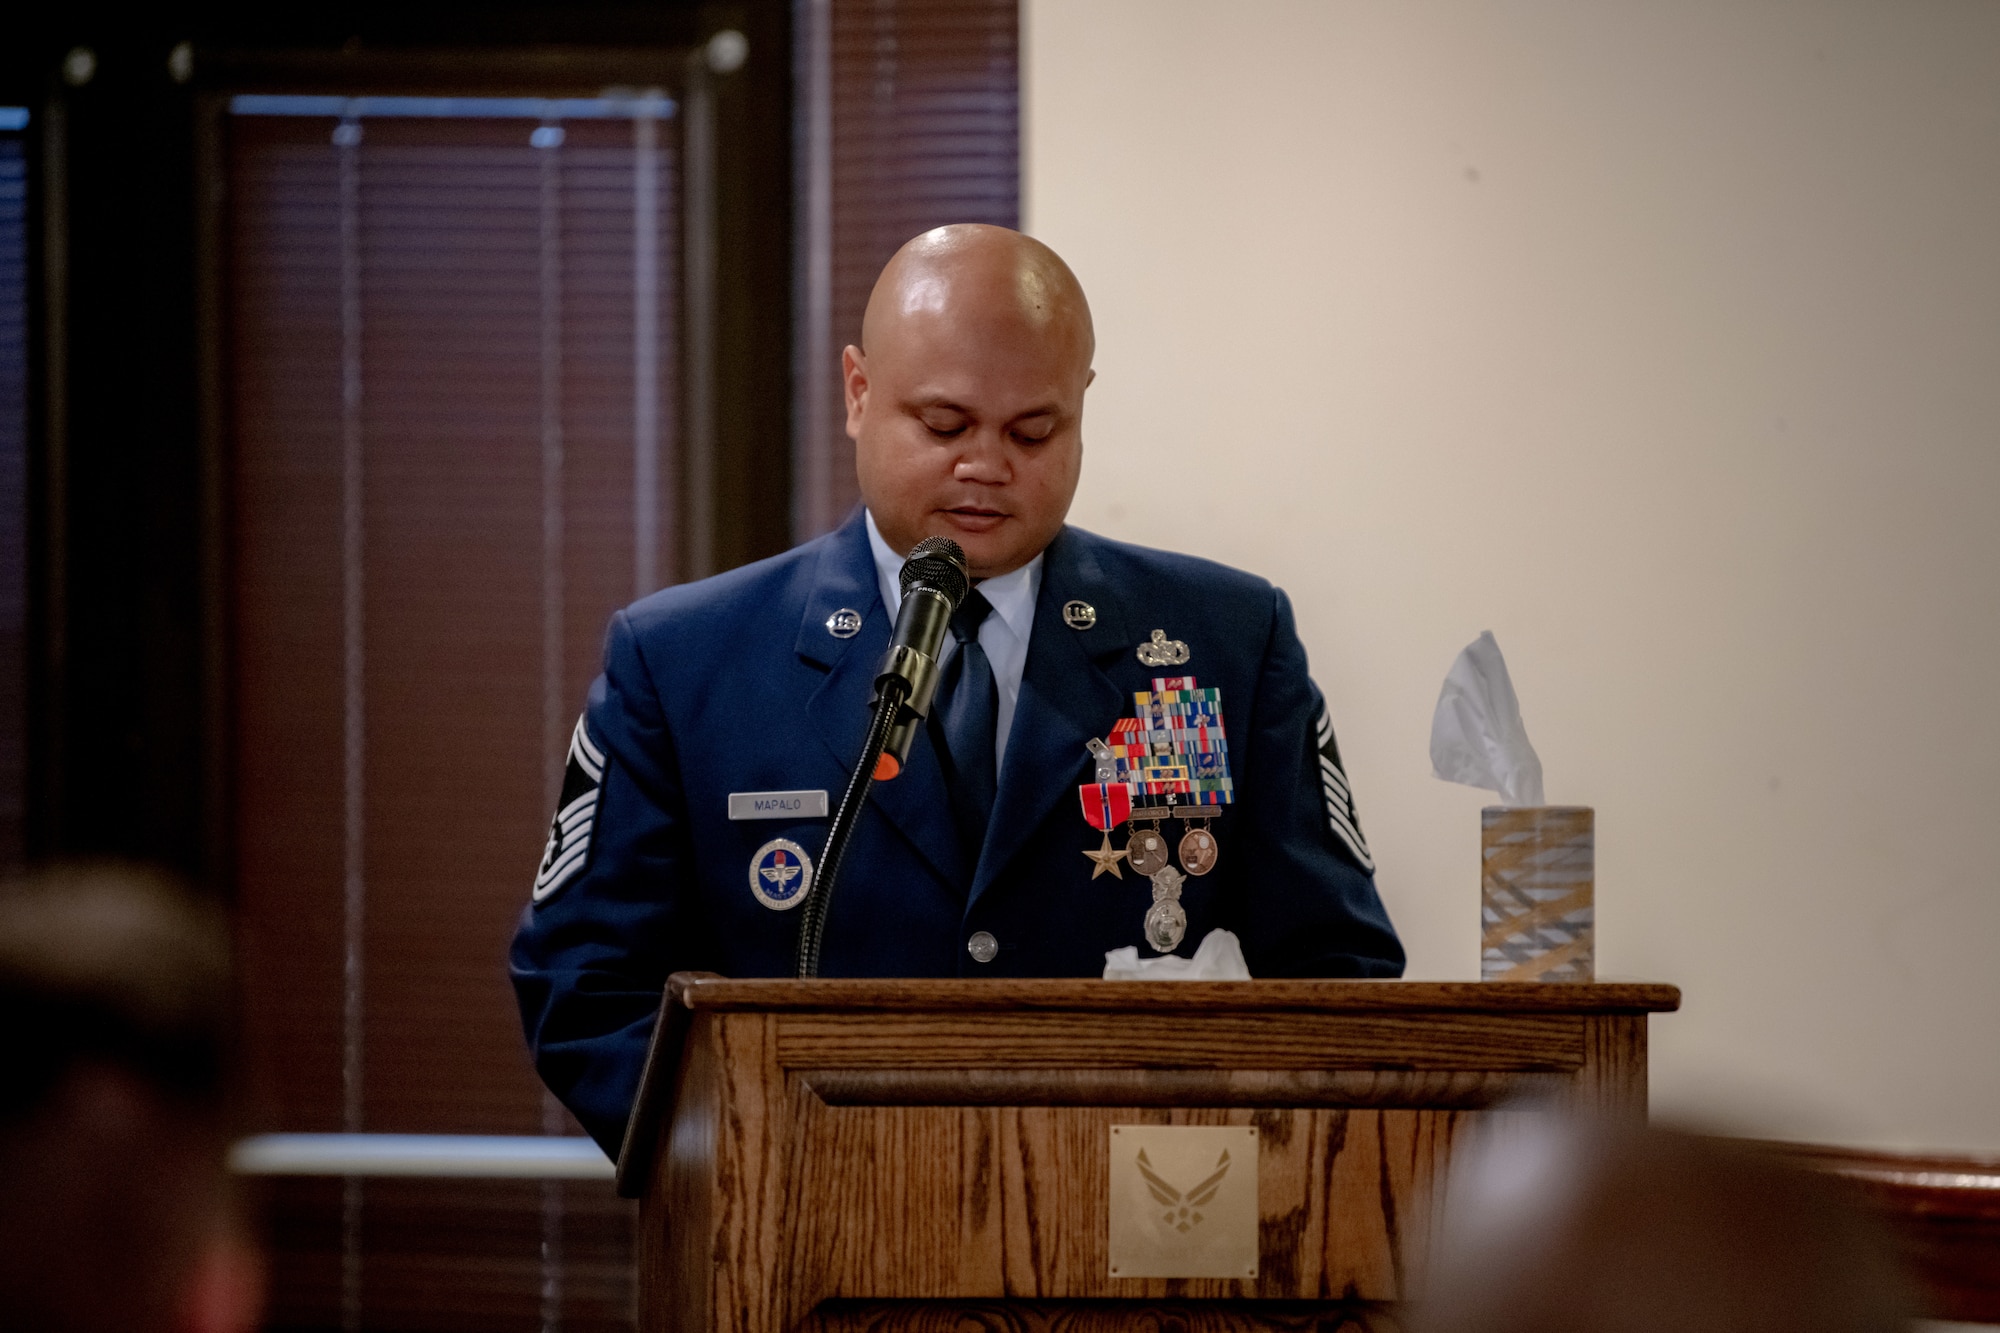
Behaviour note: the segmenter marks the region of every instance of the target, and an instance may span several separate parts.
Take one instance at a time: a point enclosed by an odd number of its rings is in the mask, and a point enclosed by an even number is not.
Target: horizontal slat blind
[[[929,228],[958,221],[1017,226],[1019,222],[1018,6],[1015,0],[832,0],[826,17],[831,153],[828,322],[811,354],[836,367],[843,347],[859,341],[862,312],[879,270],[902,243]],[[846,439],[840,381],[836,370],[812,381],[827,386],[822,401],[808,405],[802,448],[827,455],[798,475],[825,477],[824,495],[804,497],[798,508],[807,537],[836,525],[859,499],[851,442]]]
[[[502,1134],[576,1130],[546,1099],[527,1061],[504,965],[507,943],[539,859],[567,740],[611,612],[675,573],[673,277],[678,273],[675,131],[661,123],[644,170],[632,120],[586,120],[548,128],[528,119],[237,117],[231,121],[230,175],[235,414],[232,488],[237,862],[248,1037],[262,1130]],[[544,1243],[560,1248],[566,1186],[467,1191],[370,1183],[341,1195],[346,1272],[333,1311],[372,1327],[539,1327],[575,1293],[564,1265],[544,1263]],[[467,1254],[411,1266],[409,1208],[438,1222],[455,1208]],[[482,1314],[466,1324],[409,1322],[422,1301]],[[634,283],[646,242],[655,287],[642,303]],[[635,326],[643,309],[660,321],[648,339]]]

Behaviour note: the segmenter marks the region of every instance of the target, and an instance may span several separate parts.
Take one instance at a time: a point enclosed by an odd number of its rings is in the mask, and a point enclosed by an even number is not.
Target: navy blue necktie
[[[938,730],[934,739],[941,740],[954,817],[970,859],[976,863],[997,792],[995,751],[996,739],[997,688],[990,662],[978,639],[979,627],[993,608],[977,589],[969,591],[951,618],[950,628],[958,649],[943,669],[933,708]]]

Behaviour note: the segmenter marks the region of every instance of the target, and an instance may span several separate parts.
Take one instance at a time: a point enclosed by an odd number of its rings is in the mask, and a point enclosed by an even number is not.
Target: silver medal
[[[1184,876],[1170,865],[1151,874],[1154,901],[1144,917],[1144,931],[1147,943],[1161,954],[1171,953],[1185,938],[1187,922],[1185,912],[1179,901]]]

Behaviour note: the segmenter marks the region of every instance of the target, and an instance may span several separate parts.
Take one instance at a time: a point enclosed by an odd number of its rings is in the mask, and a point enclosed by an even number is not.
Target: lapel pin
[[[1097,620],[1097,613],[1094,607],[1086,601],[1072,599],[1064,604],[1062,612],[1065,623],[1072,629],[1081,631],[1093,628]]]
[[[1150,642],[1140,645],[1137,650],[1137,656],[1140,662],[1149,667],[1177,666],[1185,664],[1191,659],[1188,645],[1183,641],[1167,639],[1164,630],[1155,629],[1152,633]]]
[[[840,639],[848,639],[854,637],[860,630],[862,623],[862,616],[857,610],[843,608],[831,613],[826,622],[826,628],[831,635]]]

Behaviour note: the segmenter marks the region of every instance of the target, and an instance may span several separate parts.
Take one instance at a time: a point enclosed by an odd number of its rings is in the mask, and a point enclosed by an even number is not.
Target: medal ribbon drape
[[[975,589],[968,592],[950,619],[950,628],[958,649],[944,667],[933,712],[944,749],[954,814],[968,859],[977,862],[998,790],[995,756],[998,694],[992,666],[978,639],[979,627],[992,610],[991,604]]]
[[[1086,820],[1093,827],[1108,833],[1124,822],[1132,812],[1130,787],[1121,783],[1099,783],[1080,787],[1079,794]]]

